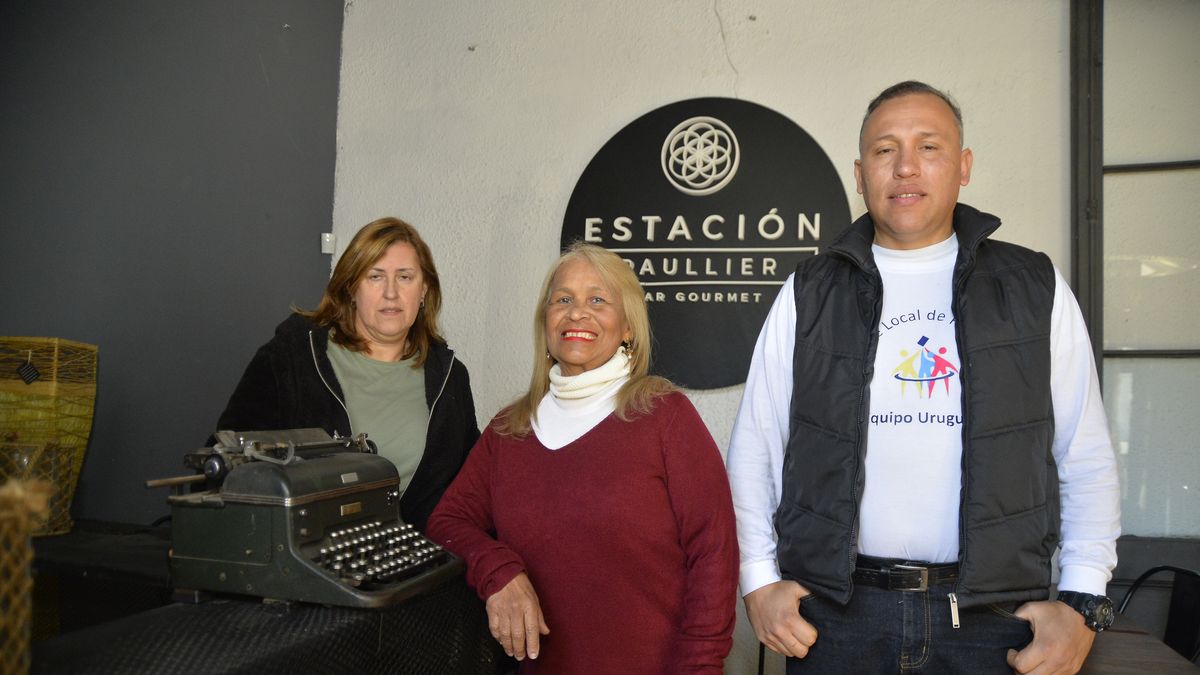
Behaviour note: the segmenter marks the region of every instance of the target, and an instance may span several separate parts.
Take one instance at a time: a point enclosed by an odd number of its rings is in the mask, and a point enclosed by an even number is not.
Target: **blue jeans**
[[[1014,671],[1006,663],[1007,649],[1021,649],[1033,639],[1029,623],[1012,615],[1019,603],[959,609],[960,628],[953,628],[948,593],[953,592],[953,584],[930,587],[927,592],[909,592],[889,590],[857,584],[849,605],[844,607],[828,599],[810,596],[801,601],[800,614],[818,630],[818,638],[805,659],[788,658],[786,672],[790,675],[805,673],[835,673],[860,674],[881,673],[930,674],[961,673],[1001,673],[1009,675]]]

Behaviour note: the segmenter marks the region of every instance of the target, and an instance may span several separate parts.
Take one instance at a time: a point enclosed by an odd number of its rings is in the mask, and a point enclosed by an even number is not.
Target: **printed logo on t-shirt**
[[[931,399],[944,388],[944,394],[948,397],[951,391],[950,380],[958,373],[959,367],[945,357],[948,351],[947,347],[932,345],[926,335],[916,341],[916,348],[912,350],[902,349],[899,353],[901,360],[892,371],[893,378],[898,381],[901,397],[905,397],[910,390],[915,390],[917,397]]]
[[[956,427],[962,427],[960,357],[954,344],[953,313],[938,309],[940,302],[932,299],[921,307],[886,313],[880,323],[880,341],[876,361],[878,376],[872,385],[870,422],[872,426],[872,440],[884,448],[894,443],[903,446],[905,436],[914,424],[925,428],[940,427],[948,433],[946,442],[953,442]]]

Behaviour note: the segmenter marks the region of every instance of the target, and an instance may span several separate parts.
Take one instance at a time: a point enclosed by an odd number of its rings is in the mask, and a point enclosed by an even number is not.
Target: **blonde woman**
[[[576,245],[560,257],[547,275],[534,317],[535,365],[528,392],[494,417],[429,521],[429,535],[468,562],[468,582],[486,602],[490,631],[508,653],[521,661],[521,673],[614,673],[721,672],[734,626],[738,558],[730,493],[719,451],[691,403],[666,380],[649,375],[651,333],[642,290],[630,268],[613,253],[592,245]]]

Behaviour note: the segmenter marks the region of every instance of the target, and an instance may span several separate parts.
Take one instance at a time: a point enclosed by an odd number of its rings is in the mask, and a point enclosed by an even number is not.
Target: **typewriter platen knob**
[[[229,471],[228,464],[221,454],[212,454],[203,461],[203,474],[211,481],[218,482],[222,481]]]

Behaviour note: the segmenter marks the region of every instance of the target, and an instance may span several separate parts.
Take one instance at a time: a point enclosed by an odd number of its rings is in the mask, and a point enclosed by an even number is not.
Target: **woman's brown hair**
[[[427,288],[422,306],[409,330],[404,352],[400,359],[414,359],[413,367],[418,368],[424,364],[433,343],[444,343],[437,326],[441,302],[440,282],[430,249],[413,226],[402,220],[392,217],[383,217],[368,224],[357,232],[337,263],[318,307],[312,312],[298,311],[318,325],[332,328],[330,340],[350,350],[360,352],[368,349],[367,341],[357,332],[354,296],[358,286],[375,263],[383,257],[389,247],[397,243],[404,243],[412,246],[417,255],[423,282]]]

